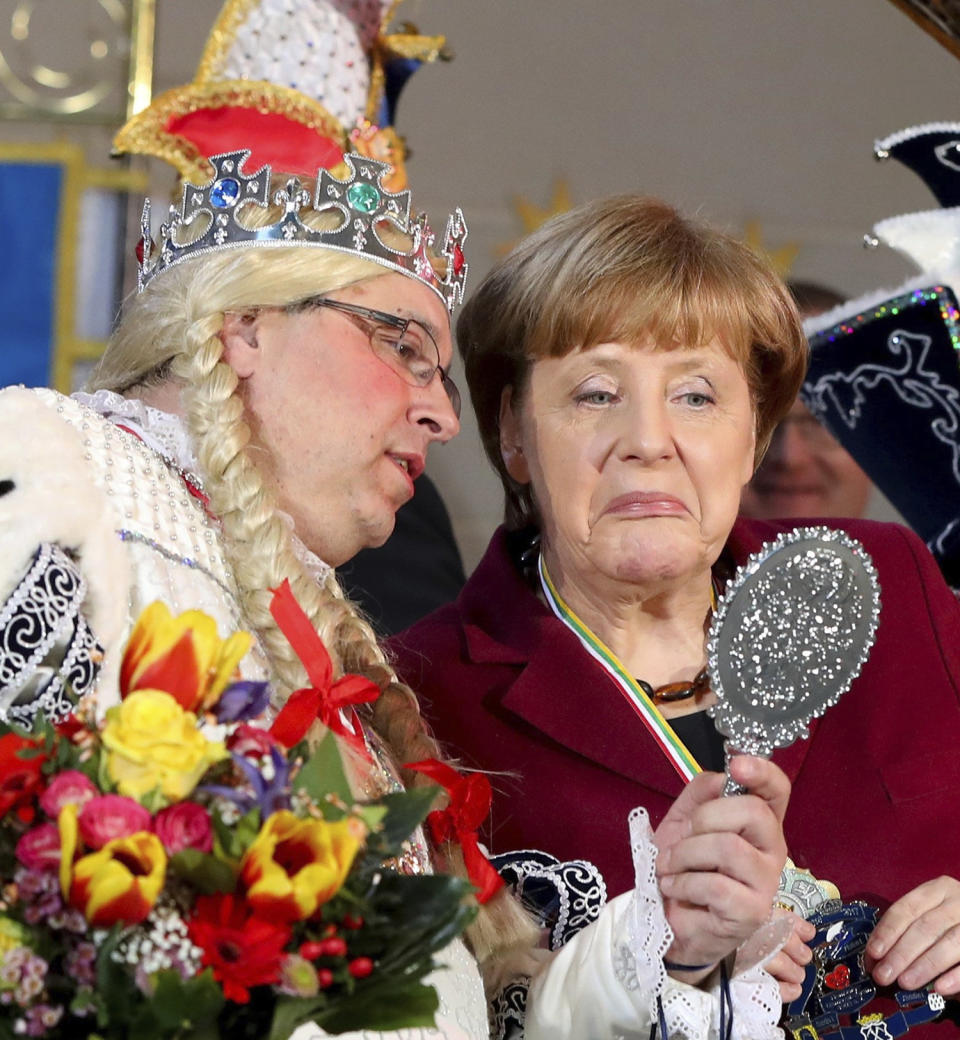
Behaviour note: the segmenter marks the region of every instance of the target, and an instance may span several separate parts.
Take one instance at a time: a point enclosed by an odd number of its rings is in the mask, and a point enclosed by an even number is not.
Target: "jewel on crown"
[[[389,268],[414,276],[435,290],[451,312],[462,301],[468,267],[462,249],[468,233],[461,209],[457,208],[448,220],[441,255],[448,261],[444,278],[437,276],[428,253],[436,239],[424,215],[410,218],[410,191],[390,192],[382,183],[392,170],[390,164],[354,153],[343,155],[350,175],[342,180],[321,168],[313,195],[293,176],[270,197],[270,166],[264,166],[249,176],[241,169],[251,152],[243,150],[210,157],[216,175],[206,186],[185,183],[179,210],[172,204],[168,221],[161,226],[157,245],[151,240],[149,199],[144,203],[139,250],[138,292],[163,271],[195,255],[239,247],[274,247],[294,244],[325,248],[358,255]],[[260,227],[245,227],[238,216],[252,204],[264,209],[272,202],[284,210],[276,223]],[[338,212],[343,222],[331,230],[314,230],[302,222],[300,214],[305,209]],[[382,240],[378,228],[388,224],[412,241],[409,250],[396,249]],[[192,241],[187,241],[184,232],[205,219],[208,226]]]

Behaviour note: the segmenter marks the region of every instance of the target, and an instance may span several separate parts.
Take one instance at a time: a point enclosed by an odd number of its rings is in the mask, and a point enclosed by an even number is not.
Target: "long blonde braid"
[[[215,331],[210,335],[213,319],[205,319],[189,330],[200,342],[185,365],[176,362],[176,374],[185,380],[184,401],[199,460],[210,481],[211,508],[221,519],[245,614],[258,633],[274,673],[288,692],[305,681],[302,666],[269,611],[270,589],[288,578],[295,596],[312,621],[340,670],[365,674],[381,687],[381,696],[374,708],[372,723],[397,764],[427,758],[445,759],[444,753],[425,727],[413,690],[401,683],[388,663],[372,629],[349,602],[332,572],[317,586],[290,548],[289,528],[277,516],[270,495],[244,449],[250,437],[236,392],[238,379],[231,368],[219,359],[223,347]],[[483,908],[467,934],[480,965],[513,949],[533,944],[537,931],[515,901],[501,894]],[[442,850],[448,870],[467,876],[460,846],[450,843]],[[406,778],[408,783],[429,782],[411,772]]]

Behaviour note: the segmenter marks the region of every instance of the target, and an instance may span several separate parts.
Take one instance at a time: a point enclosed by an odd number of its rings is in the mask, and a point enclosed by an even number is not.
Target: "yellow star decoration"
[[[573,203],[568,182],[565,178],[557,178],[554,183],[552,199],[544,208],[531,201],[527,197],[518,195],[513,197],[512,205],[521,223],[523,236],[529,234],[538,228],[550,218],[573,208]],[[515,239],[497,246],[497,255],[507,255],[519,240]]]
[[[752,249],[764,256],[770,261],[781,278],[786,279],[795,261],[800,247],[798,242],[787,242],[775,248],[769,248],[765,245],[762,224],[757,220],[751,220],[746,222],[744,229],[743,239]]]

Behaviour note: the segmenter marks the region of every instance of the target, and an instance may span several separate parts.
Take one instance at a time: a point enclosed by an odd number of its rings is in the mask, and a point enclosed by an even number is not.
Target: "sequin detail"
[[[154,540],[138,532],[121,529],[117,532],[121,540],[125,542],[135,542],[146,546],[175,564],[197,570],[219,586],[230,598],[235,598],[233,592],[210,570],[191,558],[179,555],[173,552]]]
[[[887,300],[811,337],[812,343],[821,342],[835,342],[845,336],[850,335],[863,325],[875,320],[889,316],[895,316],[905,309],[916,306],[924,306],[930,303],[936,304],[940,310],[942,321],[947,329],[953,348],[960,351],[960,313],[953,304],[952,297],[944,286],[937,285],[929,288],[918,289],[900,296]]]

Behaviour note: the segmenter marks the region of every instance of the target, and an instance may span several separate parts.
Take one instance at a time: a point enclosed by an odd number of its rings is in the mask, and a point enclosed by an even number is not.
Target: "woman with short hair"
[[[594,861],[613,896],[632,886],[634,871],[622,838],[622,819],[637,804],[647,808],[655,826],[701,770],[723,770],[723,742],[706,710],[715,701],[705,668],[707,631],[717,599],[739,564],[791,525],[737,520],[739,496],[801,384],[808,352],[794,302],[770,265],[741,243],[653,198],[622,196],[589,203],[549,221],[496,266],[472,296],[457,322],[458,341],[485,451],[505,486],[506,518],[458,599],[391,640],[400,673],[419,690],[426,718],[442,741],[461,752],[466,765],[499,774],[486,838],[493,854],[536,848],[561,860]],[[877,641],[858,681],[802,742],[773,755],[794,784],[785,830],[791,857],[853,898],[874,893],[898,904],[882,919],[867,954],[875,956],[877,979],[911,988],[933,982],[943,994],[960,991],[960,884],[945,875],[955,870],[960,843],[937,825],[959,794],[956,769],[942,764],[960,737],[960,710],[954,676],[960,663],[960,611],[921,542],[901,527],[844,521],[875,560],[884,596]],[[658,865],[670,923],[704,897],[668,881],[676,859],[661,853]],[[796,996],[808,953],[795,937],[774,964],[787,995]],[[905,724],[902,696],[906,689],[924,691]],[[725,867],[704,857],[698,864],[720,886]]]

